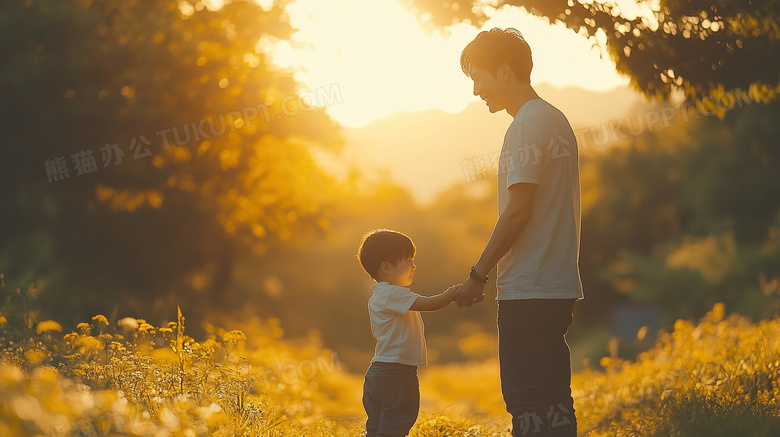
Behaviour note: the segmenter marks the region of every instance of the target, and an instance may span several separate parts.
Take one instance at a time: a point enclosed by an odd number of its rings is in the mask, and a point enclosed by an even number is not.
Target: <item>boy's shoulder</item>
[[[416,299],[419,295],[411,291],[409,288],[397,285],[393,285],[386,282],[380,282],[372,286],[373,293],[369,300],[369,309],[378,311],[386,309],[390,309],[394,312],[405,312],[408,308]]]
[[[394,285],[384,281],[380,282],[377,282],[372,285],[372,291],[376,294],[377,292],[381,293],[387,291],[403,291],[401,290],[411,291],[406,287],[401,286],[397,285]]]
[[[407,295],[413,293],[408,288],[383,282],[372,284],[372,294],[369,301],[379,302],[388,300],[398,296]]]
[[[403,286],[390,284],[386,282],[381,282],[379,283],[375,283],[372,287],[373,292],[372,297],[377,297],[381,299],[390,299],[405,298],[409,296],[420,296],[408,288]]]

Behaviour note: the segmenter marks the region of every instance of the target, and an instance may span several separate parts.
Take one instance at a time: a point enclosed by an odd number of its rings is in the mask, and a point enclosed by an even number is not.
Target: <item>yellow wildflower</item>
[[[89,324],[84,322],[77,324],[77,328],[81,330],[84,334],[84,335],[88,335],[90,330]]]
[[[154,326],[146,322],[141,319],[139,319],[139,331],[142,333],[147,333],[151,335],[154,335],[155,331]]]
[[[55,368],[48,366],[40,366],[34,370],[32,375],[32,379],[38,383],[40,383],[49,388],[56,390],[59,382],[59,372]]]
[[[76,345],[82,347],[83,347],[87,350],[104,350],[104,344],[96,338],[89,336],[82,336],[77,339]]]
[[[93,317],[92,316],[92,320],[98,323],[101,323],[107,326],[109,325],[109,323],[106,317],[100,314],[97,315]]]
[[[21,383],[25,380],[25,376],[23,372],[19,368],[14,365],[10,364],[0,364],[0,387],[7,388]]]
[[[117,323],[118,325],[123,328],[129,330],[133,330],[138,329],[139,325],[139,321],[134,318],[130,317],[126,317],[122,319],[120,319]]]
[[[62,331],[62,326],[58,322],[51,320],[46,320],[38,323],[36,330],[38,334],[45,332],[55,331],[60,332]]]
[[[36,349],[30,349],[25,351],[24,355],[26,359],[34,365],[38,365],[46,356],[46,353],[43,352]]]
[[[228,332],[223,335],[223,341],[227,343],[243,341],[246,341],[246,336],[242,331],[238,330],[233,330]]]

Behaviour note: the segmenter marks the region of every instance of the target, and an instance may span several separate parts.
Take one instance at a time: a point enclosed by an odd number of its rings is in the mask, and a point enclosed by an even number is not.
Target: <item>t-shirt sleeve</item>
[[[386,310],[395,313],[403,315],[407,312],[420,295],[412,292],[407,288],[399,286],[393,286],[388,289],[385,302]]]
[[[507,184],[507,188],[517,183],[530,183],[539,184],[541,180],[544,160],[543,152],[544,146],[541,142],[540,134],[534,126],[522,123],[513,123],[509,128],[506,139],[507,143],[505,148],[504,153],[509,153],[506,177]]]

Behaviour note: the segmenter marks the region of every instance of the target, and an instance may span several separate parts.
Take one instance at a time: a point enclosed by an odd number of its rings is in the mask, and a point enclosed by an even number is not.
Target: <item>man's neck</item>
[[[531,87],[530,83],[517,83],[517,85],[511,92],[512,97],[506,109],[509,114],[514,118],[521,107],[526,103],[531,100],[540,98],[533,88]]]

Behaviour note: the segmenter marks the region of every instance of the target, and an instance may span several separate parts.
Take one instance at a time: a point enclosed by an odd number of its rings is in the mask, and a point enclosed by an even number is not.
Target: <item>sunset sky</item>
[[[272,50],[276,64],[296,69],[296,78],[310,89],[321,88],[329,89],[336,83],[343,101],[327,108],[328,113],[344,126],[357,127],[397,111],[410,111],[437,108],[455,114],[477,99],[472,93],[471,81],[460,71],[459,60],[461,49],[481,30],[468,25],[451,26],[447,33],[426,31],[413,14],[394,0],[298,0],[288,8],[294,28],[299,28],[291,43],[279,42]],[[605,90],[628,84],[628,79],[617,74],[611,59],[601,59],[598,48],[593,47],[593,42],[560,25],[553,26],[517,8],[505,8],[493,13],[483,28],[514,27],[522,32],[532,48],[534,67],[531,78],[533,84],[546,82],[558,87],[577,86],[593,90]],[[625,11],[632,3],[626,2]]]

